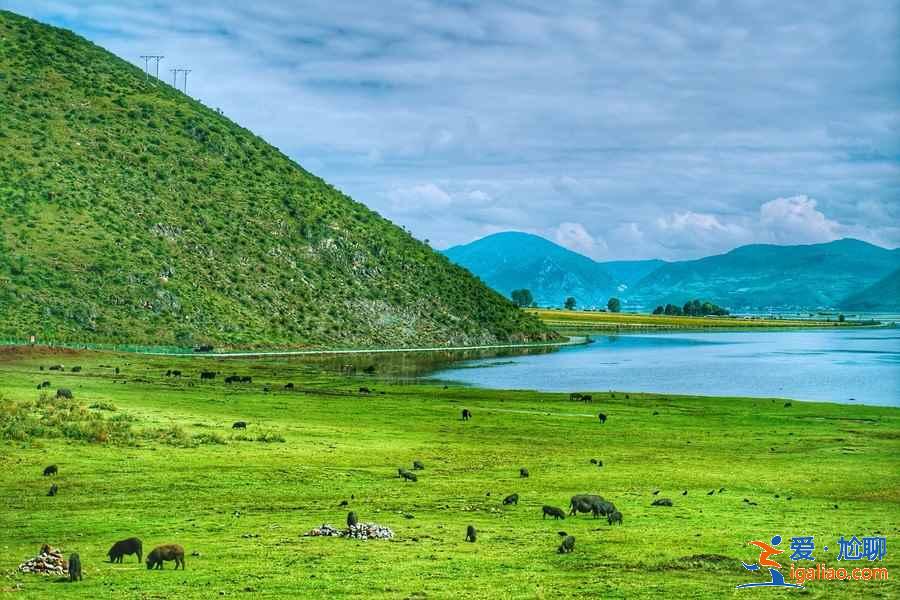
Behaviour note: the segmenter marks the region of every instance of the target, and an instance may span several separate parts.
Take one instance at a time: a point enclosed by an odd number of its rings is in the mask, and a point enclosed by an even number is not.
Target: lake
[[[462,361],[429,376],[489,388],[552,391],[602,391],[609,390],[699,395],[770,397],[879,405],[900,406],[900,329],[843,329],[826,329],[628,334],[595,334],[591,345],[564,348],[553,353]]]

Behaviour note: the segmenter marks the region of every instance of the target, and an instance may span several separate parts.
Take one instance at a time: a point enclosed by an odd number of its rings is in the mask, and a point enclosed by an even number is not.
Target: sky
[[[900,246],[900,0],[720,1],[413,1],[343,2],[183,0],[0,0],[1,7],[74,31],[139,66],[143,54],[162,54],[161,76],[170,82],[169,68],[189,67],[188,93],[266,139],[308,169],[439,249],[505,230],[533,232],[597,259],[686,259],[719,253],[747,243],[816,243],[851,236],[891,248]]]

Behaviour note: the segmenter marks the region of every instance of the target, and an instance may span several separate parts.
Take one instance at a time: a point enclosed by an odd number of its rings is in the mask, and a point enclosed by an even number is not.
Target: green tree
[[[612,297],[608,300],[607,307],[610,312],[617,313],[621,311],[621,302],[617,297]]]
[[[511,296],[513,303],[520,307],[524,307],[531,306],[534,300],[531,292],[527,289],[518,289],[511,292]]]
[[[658,305],[654,310],[652,314],[657,315],[659,315],[664,314],[665,310],[664,306],[660,305]]]
[[[566,298],[564,305],[567,310],[572,310],[575,308],[576,304],[576,300],[575,298],[570,296]]]
[[[839,314],[838,319],[839,322],[845,322],[845,315],[841,314]]]

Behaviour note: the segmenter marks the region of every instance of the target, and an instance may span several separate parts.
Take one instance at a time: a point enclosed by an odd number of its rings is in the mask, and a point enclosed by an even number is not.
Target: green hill
[[[469,274],[383,218],[313,176],[264,141],[215,112],[75,34],[0,11],[0,337],[22,338],[35,332],[42,340],[192,345],[198,343],[235,346],[373,346],[539,340],[552,336],[536,319],[521,312]]]
[[[537,304],[543,306],[561,306],[568,296],[576,297],[579,306],[604,306],[617,285],[612,277],[598,263],[587,257],[569,250],[536,235],[518,232],[502,232],[485,237],[468,244],[450,248],[444,251],[447,257],[481,277],[488,285],[508,297],[513,289],[526,288],[530,290]]]
[[[829,308],[838,306],[848,295],[878,281],[900,265],[900,252],[886,249],[854,239],[843,239],[828,243],[792,246],[760,245],[741,246],[725,254],[664,265],[640,281],[631,291],[630,299],[645,306],[653,306],[669,302],[680,304],[692,298],[701,298],[734,310],[761,308]]]
[[[851,295],[841,303],[840,307],[850,310],[869,311],[900,311],[900,267],[882,279],[857,293]]]

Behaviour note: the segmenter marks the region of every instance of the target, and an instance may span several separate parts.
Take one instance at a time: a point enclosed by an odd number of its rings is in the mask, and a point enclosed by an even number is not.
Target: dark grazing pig
[[[623,517],[621,512],[615,510],[607,515],[607,520],[610,525],[617,524],[621,525]]]
[[[53,464],[48,466],[44,469],[43,474],[45,476],[55,475],[58,473],[58,469],[57,465]]]
[[[356,526],[358,522],[357,514],[352,511],[348,513],[347,520],[347,525],[349,529]]]
[[[413,462],[413,469],[416,470],[422,470],[425,468],[423,463],[421,461],[415,460]]]
[[[233,423],[232,428],[235,429],[246,429],[248,423],[244,421],[238,421]]]
[[[651,505],[654,506],[660,506],[669,507],[673,506],[672,500],[668,498],[660,498],[653,501]]]
[[[502,502],[503,506],[504,505],[518,504],[519,497],[517,493],[515,493],[506,497]]]
[[[462,420],[467,421],[472,417],[472,413],[467,409],[463,409],[462,414]]]
[[[476,531],[473,525],[468,525],[466,535],[465,541],[470,542],[476,542],[476,538],[477,536]]]
[[[402,468],[401,467],[398,471],[399,476],[405,479],[403,480],[417,482],[417,476],[413,473]]]
[[[138,538],[132,537],[114,543],[108,552],[108,556],[111,563],[122,563],[124,555],[129,555],[136,554],[139,564],[142,560],[142,541]]]
[[[72,582],[83,580],[82,571],[82,567],[79,554],[77,552],[70,555],[68,562],[68,569],[69,581]]]
[[[551,516],[555,519],[565,519],[565,513],[562,509],[555,507],[546,505],[542,507],[543,514],[541,518],[546,518],[547,515]]]
[[[47,496],[48,496],[52,497],[57,495],[58,491],[58,485],[54,483],[55,484],[52,484],[47,494]]]
[[[564,539],[560,546],[558,550],[559,553],[569,553],[573,551],[575,543],[575,536],[567,535]]]
[[[182,545],[172,544],[158,546],[151,551],[147,558],[146,563],[148,570],[155,568],[162,569],[164,561],[170,561],[174,560],[176,564],[175,569],[180,565],[183,571],[185,569],[184,550]]]
[[[520,468],[519,474],[521,479],[522,478],[527,478],[529,477],[529,473],[528,469],[523,467],[524,468]]]
[[[595,512],[594,504],[605,500],[599,495],[579,494],[572,497],[570,501],[571,515],[575,515],[579,512],[587,513],[588,512]]]
[[[73,399],[73,394],[70,389],[64,388],[59,388],[56,393],[56,397],[58,398]]]

